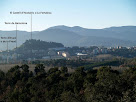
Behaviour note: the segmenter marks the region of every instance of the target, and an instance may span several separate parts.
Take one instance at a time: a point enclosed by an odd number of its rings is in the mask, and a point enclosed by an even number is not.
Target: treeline
[[[82,66],[86,69],[84,70],[88,70],[91,69],[95,67],[106,66],[119,66],[123,64],[125,62],[123,61],[117,60],[113,60],[111,61],[107,61],[99,62],[95,62],[91,64],[86,65]]]
[[[116,56],[119,56],[127,58],[132,58],[136,57],[136,50],[134,49],[117,49],[115,50],[110,52],[109,54]]]
[[[61,67],[61,66],[75,68],[80,67],[84,67],[86,71],[87,70],[91,69],[95,67],[106,66],[117,66],[124,65],[124,61],[125,63],[128,62],[128,59],[116,59],[105,61],[94,61],[86,60],[78,59],[74,60],[60,59],[54,60],[56,59],[52,60],[54,59],[50,60],[43,61],[39,60],[33,61],[30,63],[35,64],[41,63],[44,64],[46,66]],[[26,63],[25,61],[22,63]]]
[[[41,63],[45,65],[46,66],[60,67],[62,66],[66,67],[70,67],[75,68],[85,65],[92,64],[92,62],[90,61],[79,59],[74,60],[60,59],[53,59],[44,61],[38,60],[30,62],[33,64],[37,64]],[[27,63],[25,61],[22,63]]]
[[[136,102],[136,68],[130,68],[121,73],[117,71],[113,71],[110,67],[101,67],[100,69],[96,70],[92,70],[84,71],[84,67],[78,68],[72,73],[68,73],[68,71],[67,67],[61,67],[61,69],[56,68],[52,68],[46,72],[43,64],[39,64],[34,68],[34,72],[33,72],[29,70],[29,66],[25,64],[25,65],[20,66],[16,66],[12,68],[6,73],[0,71],[0,101],[3,102]]]
[[[121,66],[133,67],[135,67],[136,65],[136,58],[133,58],[125,60],[123,65]]]

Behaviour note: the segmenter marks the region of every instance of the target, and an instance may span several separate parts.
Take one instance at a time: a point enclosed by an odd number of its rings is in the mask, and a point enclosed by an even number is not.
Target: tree
[[[0,82],[4,79],[5,75],[5,73],[4,72],[0,70]]]
[[[68,71],[67,67],[61,67],[61,72],[63,73],[67,73]]]
[[[45,72],[44,68],[45,68],[43,64],[37,64],[34,70],[37,76],[38,73],[44,73]]]
[[[27,73],[28,71],[29,73],[29,66],[26,64],[25,64],[21,66],[22,70]]]

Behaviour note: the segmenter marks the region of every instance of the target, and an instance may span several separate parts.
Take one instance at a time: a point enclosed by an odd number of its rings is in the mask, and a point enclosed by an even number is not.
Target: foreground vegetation
[[[0,101],[3,102],[136,102],[136,67],[130,68],[121,73],[117,71],[113,71],[110,67],[101,67],[100,69],[96,70],[92,70],[84,71],[83,67],[78,68],[72,73],[68,73],[67,67],[62,67],[61,69],[57,68],[52,68],[46,72],[43,64],[37,64],[35,68],[34,67],[34,72],[30,71],[29,70],[29,66],[25,64],[21,66],[15,66],[12,68],[6,73],[0,71]]]

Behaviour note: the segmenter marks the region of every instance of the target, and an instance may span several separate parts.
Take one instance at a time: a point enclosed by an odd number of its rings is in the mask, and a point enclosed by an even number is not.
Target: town
[[[80,47],[76,46],[70,47],[63,47],[65,46],[59,43],[52,43],[52,45],[57,45],[55,46],[44,46],[44,44],[40,47],[41,46],[37,47],[38,45],[36,44],[35,43],[38,43],[40,46],[40,44],[45,43],[45,45],[47,45],[51,43],[49,42],[34,40],[29,40],[24,43],[24,44],[19,47],[12,50],[4,51],[0,51],[0,63],[16,63],[16,62],[25,60],[28,61],[42,60],[59,59],[80,59],[78,58],[85,59],[90,59],[99,55],[108,55],[110,58],[110,55],[115,56],[130,58],[132,58],[136,56],[136,48],[135,46],[131,47],[124,47],[120,46],[114,47],[108,47],[110,48],[102,47],[93,46],[87,47]],[[34,42],[35,45],[29,45],[30,42]],[[31,48],[29,47],[32,46]]]

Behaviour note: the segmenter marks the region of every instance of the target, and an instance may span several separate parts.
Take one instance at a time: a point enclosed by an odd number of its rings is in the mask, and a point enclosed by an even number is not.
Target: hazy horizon
[[[46,30],[52,27],[62,26],[71,27],[71,28],[74,27],[79,27],[87,29],[97,29],[95,30],[99,29],[102,29],[114,27],[128,27],[129,26],[136,27],[136,25],[128,25],[124,26],[126,25],[122,26],[112,26],[101,28],[88,28],[81,26],[76,25],[74,26],[60,25],[54,25],[56,26],[51,26],[46,28],[42,30],[33,31],[34,32],[38,32]],[[15,30],[0,30],[1,31],[17,31]],[[31,32],[32,31],[21,30],[16,30],[19,31]]]
[[[136,26],[136,12],[135,14],[136,8],[136,1],[134,0],[101,0],[103,1],[97,0],[83,0],[85,1],[79,0],[67,0],[63,1],[47,0],[40,0],[36,1],[30,0],[13,0],[1,0],[0,3],[0,10],[1,14],[0,21],[0,30],[6,30],[10,31],[16,29],[16,25],[6,25],[3,23],[8,22],[26,22],[29,24],[25,25],[18,25],[18,30],[21,30],[30,32],[31,30],[31,15],[19,15],[15,14],[13,15],[9,13],[12,12],[50,12],[53,14],[47,15],[33,15],[32,21],[33,25],[33,31],[41,31],[53,26],[60,25],[73,26],[77,25],[85,28],[100,29],[115,26],[123,26],[132,25]]]

